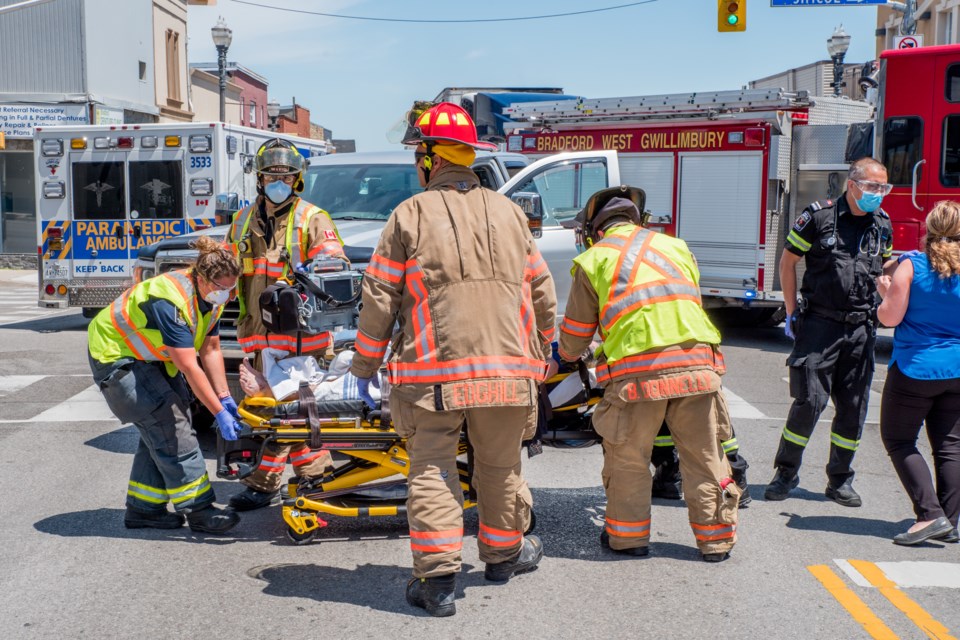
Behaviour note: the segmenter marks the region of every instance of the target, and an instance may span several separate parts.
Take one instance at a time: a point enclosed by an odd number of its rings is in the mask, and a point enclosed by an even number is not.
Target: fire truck
[[[255,153],[262,143],[276,134],[266,131],[220,123],[163,124],[38,127],[34,133],[39,271],[39,306],[57,308],[82,307],[86,316],[110,303],[134,282],[133,271],[139,249],[156,241],[215,225],[219,197],[220,208],[235,211],[256,197]],[[305,157],[325,154],[327,149],[323,141],[283,136],[293,142]]]
[[[593,192],[608,185],[631,184],[645,189],[652,228],[684,239],[697,258],[701,273],[701,289],[705,306],[764,308],[770,317],[783,304],[777,266],[785,235],[794,216],[812,201],[841,194],[847,169],[845,154],[848,124],[870,120],[873,109],[868,103],[836,98],[812,98],[804,92],[755,89],[736,91],[518,103],[505,110],[513,121],[506,139],[507,150],[538,157],[561,152],[578,152],[579,157],[562,171],[542,174],[520,189],[541,194],[546,224],[553,216],[560,224],[574,216]]]

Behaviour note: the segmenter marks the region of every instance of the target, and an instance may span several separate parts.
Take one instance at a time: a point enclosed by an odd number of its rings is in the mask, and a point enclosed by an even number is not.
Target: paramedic
[[[521,443],[536,431],[537,385],[545,379],[555,326],[556,298],[553,280],[531,235],[525,214],[505,197],[482,187],[471,168],[476,149],[493,149],[494,145],[478,141],[474,123],[463,109],[450,103],[441,103],[420,114],[405,143],[416,144],[415,163],[424,191],[399,205],[388,220],[363,281],[363,301],[352,371],[360,380],[361,395],[368,393],[370,380],[377,374],[398,318],[400,333],[393,338],[394,353],[388,366],[393,419],[397,432],[407,439],[411,461],[407,508],[414,567],[406,592],[407,602],[435,616],[453,616],[463,537],[463,495],[455,457],[463,426],[474,451],[472,481],[478,495],[479,521],[478,546],[487,581],[506,582],[514,575],[535,569],[543,554],[540,538],[525,534],[531,523],[531,493],[521,473]]]
[[[131,423],[138,429],[140,437],[129,480],[124,521],[126,528],[178,529],[186,519],[193,531],[222,535],[240,521],[236,513],[212,506],[215,499],[190,416],[190,391],[214,415],[222,436],[234,441],[241,430],[236,418],[237,408],[228,391],[219,339],[219,318],[241,271],[232,253],[207,236],[195,241],[200,255],[192,269],[172,271],[141,282],[125,292],[91,321],[88,330],[89,361],[94,378],[112,412],[124,423]],[[175,512],[167,511],[166,502],[172,502]]]
[[[261,145],[255,158],[258,196],[252,205],[236,213],[226,241],[234,246],[241,263],[243,273],[238,288],[240,311],[237,328],[238,339],[243,352],[256,354],[255,367],[262,370],[261,351],[267,347],[295,354],[297,350],[297,337],[268,333],[260,319],[259,298],[266,286],[288,275],[289,270],[316,259],[331,258],[346,260],[338,233],[328,213],[298,197],[304,186],[305,160],[293,144],[277,137]],[[298,478],[320,478],[332,461],[328,452],[311,450],[307,444],[293,445],[272,445],[266,448],[260,466],[243,481],[247,488],[230,499],[230,506],[240,512],[268,506],[277,498],[288,457]],[[330,332],[301,338],[303,355],[313,355],[320,363],[332,349],[332,338]]]
[[[892,227],[889,217],[879,206],[891,189],[884,165],[871,158],[863,158],[850,165],[845,192],[835,201],[816,202],[804,209],[788,234],[779,267],[786,310],[785,333],[795,341],[788,360],[790,394],[793,400],[781,437],[775,460],[776,474],[764,492],[766,500],[784,500],[799,483],[799,471],[803,453],[820,415],[832,397],[836,409],[831,428],[826,496],[842,506],[859,507],[863,502],[852,486],[854,474],[851,465],[860,441],[874,369],[874,357],[879,299],[875,279],[882,274],[883,261],[892,255]],[[798,302],[796,266],[802,259],[806,267]]]
[[[687,494],[689,523],[705,562],[725,561],[736,541],[738,501],[741,491],[731,476],[731,468],[723,453],[717,416],[723,360],[719,349],[720,335],[702,310],[696,261],[683,241],[645,228],[641,213],[646,194],[639,188],[624,186],[605,189],[592,195],[578,217],[577,239],[579,247],[589,247],[574,260],[573,282],[561,327],[559,353],[566,362],[576,360],[598,329],[604,338],[596,378],[606,389],[593,417],[594,428],[603,439],[604,461],[602,479],[608,501],[600,544],[616,552],[634,556],[648,556],[651,525],[651,489],[650,458],[656,435],[665,419],[674,438]]]

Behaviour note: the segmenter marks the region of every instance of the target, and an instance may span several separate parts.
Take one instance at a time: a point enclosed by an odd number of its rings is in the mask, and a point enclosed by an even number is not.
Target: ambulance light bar
[[[190,181],[191,196],[213,196],[213,181],[209,178],[195,178]]]
[[[120,137],[116,139],[116,146],[121,149],[130,149],[134,148],[134,139],[131,137]]]
[[[44,139],[41,144],[41,152],[42,156],[46,157],[63,156],[63,142],[59,139]]]
[[[181,137],[175,135],[165,136],[165,147],[181,147]]]
[[[210,153],[212,150],[212,137],[209,135],[190,135],[188,144],[190,153]]]
[[[145,136],[141,138],[141,148],[148,149],[152,149],[157,148],[158,144],[158,140],[157,136]]]
[[[87,139],[84,137],[80,138],[75,138],[71,139],[71,149],[87,149]]]
[[[63,199],[65,196],[65,183],[58,181],[56,182],[45,182],[43,185],[43,197],[46,199]]]
[[[94,139],[94,149],[107,149],[111,147],[111,142],[109,138],[103,137],[98,137]]]

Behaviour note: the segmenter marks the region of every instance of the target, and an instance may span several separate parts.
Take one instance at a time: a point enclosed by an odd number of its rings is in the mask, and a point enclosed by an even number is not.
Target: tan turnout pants
[[[719,403],[716,392],[659,400],[623,400],[628,394],[619,392],[629,384],[640,385],[639,380],[619,380],[608,385],[593,418],[594,427],[603,438],[604,461],[602,479],[608,501],[605,526],[612,549],[624,549],[647,546],[650,538],[652,477],[650,470],[650,459],[655,437],[665,418],[678,450],[689,519],[698,547],[703,554],[730,551],[736,542],[737,507],[740,490],[730,478],[731,469],[722,449],[718,423]]]
[[[398,434],[406,438],[411,465],[408,477],[409,489],[407,504],[414,578],[430,577],[460,572],[463,531],[463,493],[456,463],[457,448],[462,427],[466,426],[474,457],[472,482],[478,497],[479,521],[478,544],[480,560],[486,563],[500,563],[516,557],[521,548],[524,533],[530,526],[532,495],[521,473],[521,443],[531,423],[535,429],[535,407],[495,407],[448,411],[430,411],[391,394],[394,424]]]

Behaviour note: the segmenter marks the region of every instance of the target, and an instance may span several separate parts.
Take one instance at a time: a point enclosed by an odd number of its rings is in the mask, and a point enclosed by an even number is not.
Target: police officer
[[[536,430],[537,385],[545,379],[555,327],[556,297],[552,278],[528,228],[525,214],[505,197],[481,187],[471,167],[477,149],[492,149],[493,145],[478,141],[474,122],[461,107],[442,102],[421,114],[405,144],[417,144],[415,162],[423,191],[400,204],[388,219],[363,281],[363,301],[352,368],[363,398],[380,367],[397,320],[400,324],[388,370],[391,387],[390,401],[396,432],[407,439],[410,462],[407,510],[414,567],[406,592],[407,602],[437,617],[454,615],[457,577],[460,571],[463,536],[462,492],[455,458],[463,426],[473,448],[473,485],[477,492],[479,516],[478,546],[486,580],[500,583],[537,567],[544,550],[536,535],[524,535],[531,523],[532,495],[521,473],[521,443]]]
[[[884,166],[873,158],[863,158],[850,165],[845,191],[838,200],[813,203],[803,211],[788,234],[779,269],[787,314],[784,333],[795,340],[788,362],[792,404],[775,459],[776,474],[764,493],[767,500],[784,500],[798,484],[802,456],[817,421],[832,396],[835,406],[825,495],[842,506],[859,507],[863,502],[853,487],[852,461],[860,441],[874,369],[874,348],[876,332],[876,312],[879,302],[875,280],[881,274],[884,260],[892,254],[892,225],[879,205],[891,189]],[[803,259],[806,266],[798,303],[796,266]]]
[[[293,354],[297,352],[297,337],[269,333],[262,323],[259,311],[259,296],[267,286],[289,274],[290,269],[301,268],[310,261],[323,258],[346,260],[339,235],[334,224],[327,213],[297,196],[304,188],[305,161],[293,144],[277,137],[262,144],[255,157],[258,196],[252,205],[236,213],[227,238],[241,260],[243,272],[238,287],[240,314],[237,328],[238,340],[244,353],[256,354],[255,367],[262,368],[260,353],[265,347]],[[238,512],[266,507],[277,497],[288,456],[297,477],[309,479],[320,477],[332,461],[327,451],[312,451],[306,444],[296,445],[277,445],[266,448],[260,465],[243,483],[247,486],[242,492],[232,497],[229,504]],[[320,362],[333,349],[330,332],[301,338],[301,350],[306,355],[314,355]]]
[[[724,363],[719,348],[720,336],[702,308],[696,261],[683,241],[644,228],[641,213],[645,196],[639,188],[620,186],[594,193],[578,217],[578,245],[591,247],[574,260],[573,282],[560,334],[559,355],[565,361],[575,361],[589,344],[598,328],[604,338],[596,376],[605,391],[592,419],[595,429],[603,439],[603,483],[608,501],[600,544],[620,554],[647,556],[651,525],[651,490],[650,457],[656,435],[665,419],[676,442],[682,474],[688,486],[688,520],[705,562],[725,561],[736,541],[738,499],[741,492],[731,476],[730,466],[723,454],[717,406]]]

